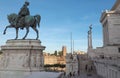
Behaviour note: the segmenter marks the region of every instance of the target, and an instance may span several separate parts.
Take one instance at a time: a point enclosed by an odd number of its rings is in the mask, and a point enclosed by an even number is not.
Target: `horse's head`
[[[7,17],[10,24],[15,25],[17,17],[17,14],[13,13],[7,16]]]

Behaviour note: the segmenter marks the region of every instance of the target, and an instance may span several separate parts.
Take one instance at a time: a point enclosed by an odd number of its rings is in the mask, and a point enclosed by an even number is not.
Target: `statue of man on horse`
[[[36,28],[38,24],[38,28],[40,23],[41,17],[40,15],[31,16],[29,10],[30,9],[26,6],[29,6],[30,3],[27,1],[26,1],[20,10],[21,11],[17,14],[13,13],[9,15],[8,16],[8,20],[10,24],[11,25],[6,26],[6,27],[3,34],[7,34],[6,33],[7,28],[15,28],[16,30],[16,38],[15,39],[19,38],[18,37],[18,32],[19,28],[23,29],[26,28],[26,33],[24,37],[22,38],[25,39],[26,38],[28,33],[29,33],[29,27],[30,27],[35,31],[37,35],[36,39],[40,38],[39,37],[39,34],[37,28]]]

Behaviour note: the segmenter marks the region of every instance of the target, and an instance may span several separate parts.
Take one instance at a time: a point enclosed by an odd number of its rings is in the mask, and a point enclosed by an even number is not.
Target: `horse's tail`
[[[41,16],[40,15],[36,15],[34,16],[36,20],[36,22],[38,25],[39,28],[40,26]]]

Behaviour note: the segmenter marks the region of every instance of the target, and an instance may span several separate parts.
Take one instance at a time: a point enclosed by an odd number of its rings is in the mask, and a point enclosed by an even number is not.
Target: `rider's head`
[[[29,1],[28,3],[26,0],[25,5],[29,6]]]

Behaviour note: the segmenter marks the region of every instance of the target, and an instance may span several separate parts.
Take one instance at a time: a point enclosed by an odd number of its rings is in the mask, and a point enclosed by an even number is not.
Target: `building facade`
[[[89,52],[88,56],[94,61],[94,64],[96,68],[97,73],[105,78],[120,78],[120,0],[117,0],[115,4],[114,5],[111,10],[105,10],[102,14],[100,20],[101,24],[102,22],[103,34],[103,45],[102,47],[98,47],[95,49],[88,50],[88,54]]]
[[[66,52],[67,52],[66,46],[63,46],[62,48],[62,52],[63,56],[66,56]]]

